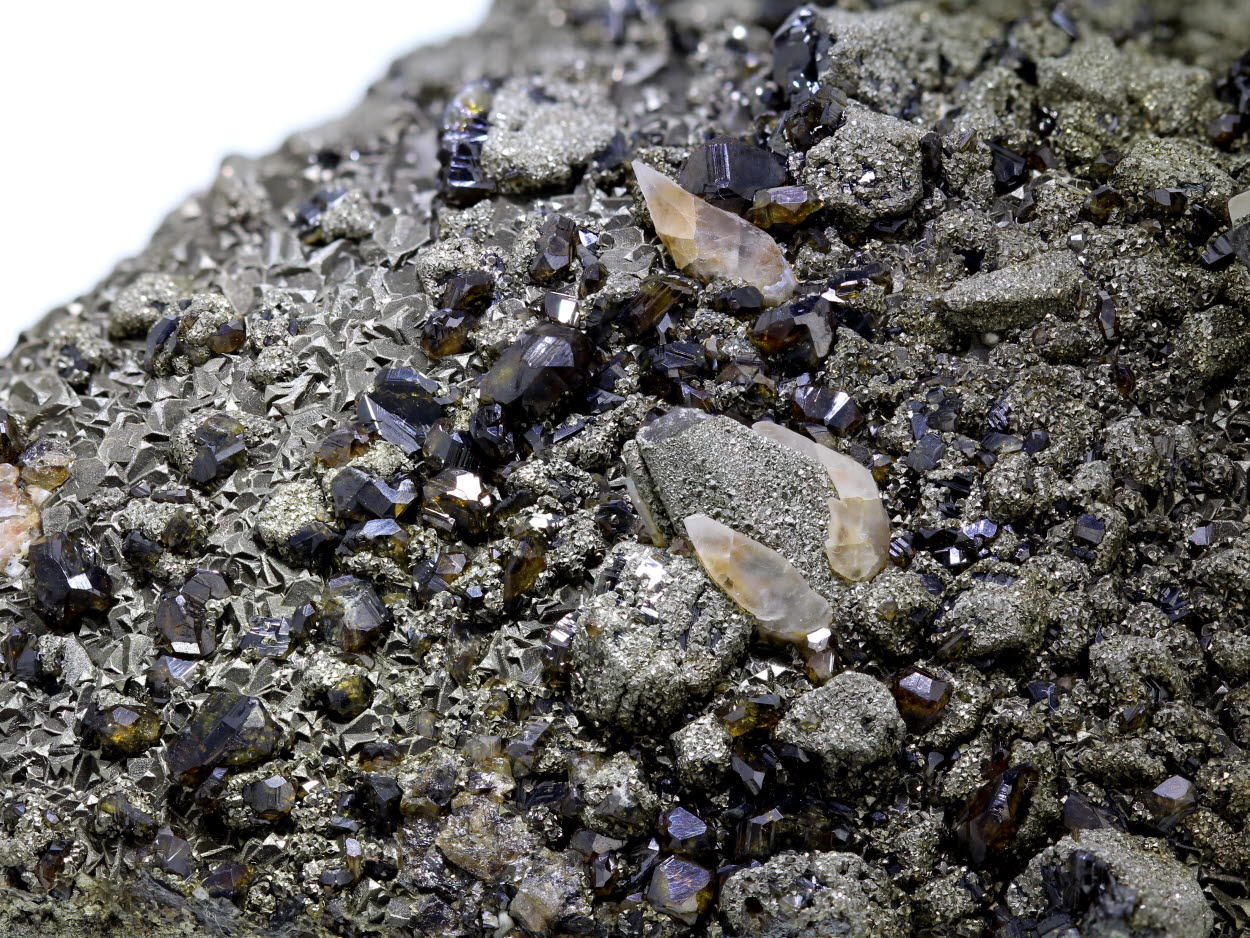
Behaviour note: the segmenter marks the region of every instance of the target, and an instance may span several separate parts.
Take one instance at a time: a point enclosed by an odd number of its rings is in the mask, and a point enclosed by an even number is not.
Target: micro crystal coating
[[[271,155],[226,159],[217,178],[163,221],[148,247],[22,337],[0,364],[0,936],[598,938],[763,938],[1113,935],[1243,938],[1250,870],[1250,328],[1250,53],[1250,21],[1224,0],[845,0],[498,0],[478,32],[397,60],[344,118],[292,135]]]

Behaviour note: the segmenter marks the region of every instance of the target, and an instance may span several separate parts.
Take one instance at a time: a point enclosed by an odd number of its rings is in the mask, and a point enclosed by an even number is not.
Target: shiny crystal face
[[[165,220],[150,247],[24,337],[0,367],[0,935],[305,936],[890,938],[1231,937],[1250,932],[1250,548],[1247,525],[1250,24],[1216,0],[1037,3],[501,0],[476,36],[399,60],[348,118],[293,136],[272,156],[227,159],[216,180]]]

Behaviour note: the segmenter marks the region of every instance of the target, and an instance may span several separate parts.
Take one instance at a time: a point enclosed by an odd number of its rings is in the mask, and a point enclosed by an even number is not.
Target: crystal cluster
[[[551,936],[1230,937],[1250,931],[1250,640],[1247,361],[1249,27],[1217,0],[1025,3],[547,0],[499,3],[478,34],[399,59],[347,117],[292,136],[272,155],[228,158],[214,182],[167,219],[149,247],[21,338],[0,374],[0,934],[133,934]]]

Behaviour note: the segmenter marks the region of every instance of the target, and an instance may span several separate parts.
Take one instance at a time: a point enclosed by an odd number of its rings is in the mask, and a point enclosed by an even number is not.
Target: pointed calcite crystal
[[[742,281],[759,289],[768,306],[779,305],[792,297],[797,285],[792,271],[775,240],[764,231],[734,214],[714,207],[641,161],[634,161],[633,168],[650,213],[654,227],[679,268],[706,281],[718,277]]]
[[[800,452],[822,465],[828,473],[839,498],[829,498],[830,521],[826,551],[832,570],[847,580],[862,581],[870,579],[883,569],[887,562],[890,537],[889,517],[870,471],[853,459],[777,424],[762,420],[753,425],[754,430],[769,439]]]
[[[776,641],[802,643],[813,633],[830,626],[833,613],[830,603],[815,592],[795,567],[779,553],[704,514],[694,514],[684,520],[686,532],[694,547],[699,560],[711,579],[738,605],[757,619],[761,636]]]

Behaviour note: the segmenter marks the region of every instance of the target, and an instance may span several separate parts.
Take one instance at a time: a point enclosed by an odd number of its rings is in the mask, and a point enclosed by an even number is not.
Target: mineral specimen
[[[684,519],[685,530],[701,563],[711,579],[743,609],[753,616],[762,637],[781,642],[805,642],[809,635],[830,626],[834,613],[828,601],[813,590],[790,562],[777,552],[705,515],[697,514]]]
[[[653,225],[679,268],[705,280],[717,277],[740,280],[759,289],[768,306],[783,303],[794,293],[797,284],[790,266],[772,237],[739,217],[707,203],[643,162],[634,160],[634,171],[650,212]]]
[[[21,336],[0,370],[0,936],[275,936],[729,936],[1234,938],[1250,929],[1250,638],[1247,486],[1250,200],[1250,18],[1221,0],[790,2],[786,0],[499,0],[477,34],[398,59],[346,117],[290,136],[272,155],[226,159],[216,179],[170,214],[147,247]],[[38,161],[41,142],[17,130],[15,145]],[[333,34],[307,60],[336,55]]]

